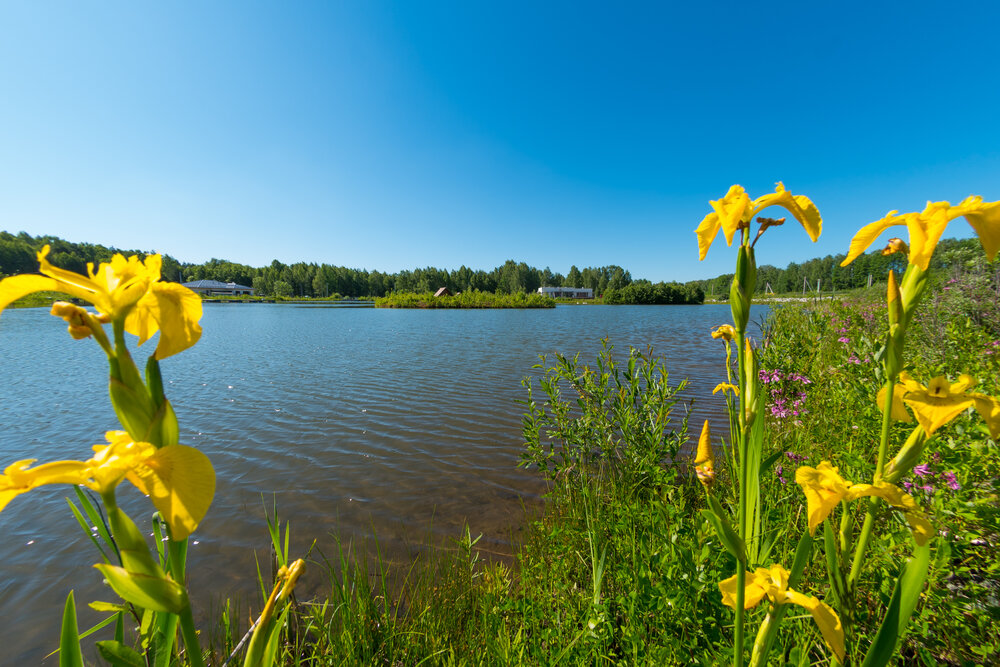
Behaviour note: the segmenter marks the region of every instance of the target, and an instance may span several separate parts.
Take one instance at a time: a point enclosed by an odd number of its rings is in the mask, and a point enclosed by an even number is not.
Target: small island
[[[454,309],[531,308],[555,308],[556,299],[538,294],[527,294],[522,292],[506,294],[475,290],[471,290],[452,295],[446,291],[442,294],[440,289],[438,294],[431,292],[394,292],[386,296],[375,298],[375,308],[431,308]]]

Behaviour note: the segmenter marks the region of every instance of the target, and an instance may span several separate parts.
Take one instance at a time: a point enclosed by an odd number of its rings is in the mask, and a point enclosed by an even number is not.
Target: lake
[[[213,461],[219,482],[210,512],[192,538],[189,560],[190,585],[197,615],[226,595],[254,602],[254,548],[266,564],[270,548],[264,512],[275,504],[280,519],[291,521],[294,558],[316,541],[325,554],[332,554],[332,533],[360,541],[375,535],[390,562],[405,562],[425,546],[458,535],[466,520],[486,550],[501,557],[510,553],[526,507],[535,506],[544,489],[536,474],[516,467],[521,449],[521,378],[532,373],[539,354],[559,352],[592,361],[606,336],[623,356],[631,344],[665,357],[672,385],[687,377],[694,424],[710,416],[724,430],[723,402],[710,391],[724,376],[724,346],[708,337],[710,328],[730,320],[729,306],[560,306],[551,310],[410,310],[234,303],[205,305],[203,338],[195,347],[162,363],[166,391],[179,417],[182,443],[201,448]],[[0,319],[0,465],[31,456],[42,461],[87,458],[106,430],[119,428],[107,396],[106,359],[94,341],[72,341],[63,322],[41,308],[6,311]],[[48,486],[17,498],[0,514],[0,614],[4,664],[34,664],[57,647],[62,607],[69,589],[75,588],[81,631],[101,618],[85,608],[86,601],[117,599],[91,567],[100,557],[73,519],[64,499],[73,492],[68,486]],[[122,505],[141,528],[148,527],[152,507],[126,482],[118,490]],[[319,568],[311,568],[301,585],[305,596],[323,592]],[[766,315],[767,306],[754,306],[754,322]],[[140,367],[154,347],[135,354]]]

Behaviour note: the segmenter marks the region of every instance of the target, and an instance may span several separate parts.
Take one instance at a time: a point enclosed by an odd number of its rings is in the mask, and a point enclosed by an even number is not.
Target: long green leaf
[[[722,506],[711,494],[709,498],[710,509],[701,510],[701,512],[711,523],[720,541],[730,554],[740,563],[746,565],[746,551],[744,543],[726,518]]]
[[[80,648],[73,590],[70,591],[65,604],[60,637],[60,656],[59,663],[60,667],[83,667],[82,653]]]
[[[81,506],[94,527],[96,527],[98,534],[112,550],[116,548],[116,544],[110,533],[104,516],[94,504],[90,497],[84,492],[80,486],[75,486],[74,488]]]
[[[115,667],[146,667],[145,661],[141,655],[131,648],[118,641],[102,641],[96,643],[98,650],[103,658]]]
[[[835,607],[839,606],[841,600],[843,600],[842,590],[840,585],[841,579],[841,573],[835,535],[834,534],[829,520],[824,520],[824,551],[827,563],[827,570],[829,583],[831,588],[830,592],[831,598],[828,603]]]
[[[178,614],[188,603],[186,593],[183,588],[171,580],[164,577],[151,576],[141,573],[127,571],[123,568],[104,564],[96,564],[95,568],[99,569],[115,592],[125,600],[143,609]]]
[[[80,639],[86,638],[95,632],[109,625],[116,620],[117,614],[113,614],[79,635]]]
[[[111,563],[103,548],[91,529],[90,525],[84,518],[82,513],[70,499],[66,498],[68,504],[74,516],[84,532],[101,554],[102,559],[106,562]]]
[[[760,389],[758,377],[754,377],[753,381],[757,384],[757,416],[750,430],[749,442],[744,444],[748,447],[747,456],[747,474],[745,531],[748,562],[753,566],[760,565],[762,526],[762,512],[760,490],[760,479],[762,472],[763,444],[764,436],[764,410],[763,393]]]
[[[876,637],[865,658],[862,667],[882,667],[888,663],[895,651],[898,642],[902,637],[925,583],[930,561],[930,546],[915,547],[913,556],[903,564],[885,617]]]

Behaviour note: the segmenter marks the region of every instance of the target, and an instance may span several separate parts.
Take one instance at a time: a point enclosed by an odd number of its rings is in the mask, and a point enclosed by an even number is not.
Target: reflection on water
[[[560,306],[553,310],[407,310],[259,304],[206,304],[201,343],[162,364],[167,393],[179,417],[183,442],[201,448],[211,459],[219,476],[216,498],[191,547],[190,573],[196,608],[205,609],[221,595],[253,596],[254,548],[268,558],[264,507],[276,503],[281,518],[291,521],[295,552],[304,552],[315,537],[324,553],[332,552],[331,533],[362,540],[374,532],[390,560],[406,560],[424,544],[456,535],[465,520],[491,551],[508,554],[526,503],[533,504],[543,490],[535,474],[516,468],[520,450],[521,380],[544,353],[580,354],[583,361],[594,359],[605,336],[621,351],[650,345],[665,358],[673,383],[688,377],[695,420],[711,417],[724,429],[721,402],[704,400],[724,372],[721,345],[707,336],[710,327],[730,320],[727,306]],[[72,342],[61,322],[40,309],[5,312],[0,323],[0,464],[31,456],[43,460],[81,458],[117,424],[107,398],[105,358],[93,341]],[[33,664],[56,646],[62,605],[71,586],[79,602],[115,598],[89,566],[98,559],[65,505],[69,487],[47,487],[17,499],[1,513],[0,610],[8,620],[15,609],[19,623],[3,622],[0,634],[7,658]],[[149,519],[151,506],[126,484],[120,493],[124,507],[140,525]],[[304,591],[316,591],[323,581],[317,576],[303,579]],[[81,608],[81,626],[98,618]],[[767,310],[754,308],[755,320]]]

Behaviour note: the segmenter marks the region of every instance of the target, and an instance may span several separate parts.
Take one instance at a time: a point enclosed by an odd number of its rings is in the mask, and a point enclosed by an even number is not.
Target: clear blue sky
[[[304,260],[388,271],[421,266],[491,268],[510,258],[565,273],[571,266],[617,264],[653,281],[707,277],[731,270],[734,254],[720,242],[699,264],[694,229],[714,199],[739,182],[754,196],[772,191],[775,180],[815,200],[825,220],[824,234],[815,246],[798,225],[771,231],[758,247],[758,262],[780,265],[846,250],[854,230],[891,209],[920,210],[927,199],[956,201],[971,193],[1000,200],[1000,53],[996,39],[1000,3],[799,2],[789,3],[373,2],[6,2],[0,9],[0,229],[157,251],[196,263],[215,257],[256,265]],[[945,236],[969,236],[969,227],[959,219]]]

